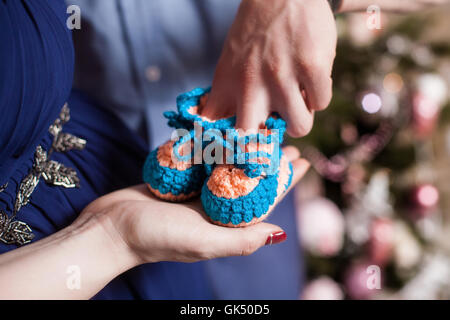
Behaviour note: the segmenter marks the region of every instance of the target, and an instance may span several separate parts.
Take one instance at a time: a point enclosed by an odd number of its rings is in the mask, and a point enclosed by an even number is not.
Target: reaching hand
[[[202,112],[207,117],[214,118],[237,114],[237,127],[245,130],[258,128],[267,118],[270,113],[276,111],[288,122],[288,133],[294,137],[305,136],[310,130],[313,123],[314,112],[328,107],[332,94],[332,86],[331,73],[336,50],[337,34],[334,18],[327,0],[279,0],[275,1],[257,0],[243,0],[235,21],[231,28],[216,71],[211,93],[207,104]]]

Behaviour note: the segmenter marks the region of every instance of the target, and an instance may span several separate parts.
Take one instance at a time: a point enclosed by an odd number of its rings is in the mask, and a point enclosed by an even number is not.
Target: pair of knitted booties
[[[209,89],[197,88],[190,92],[180,95],[177,99],[178,112],[167,112],[163,114],[169,121],[169,126],[178,129],[176,138],[162,145],[149,154],[143,169],[143,178],[149,189],[155,196],[166,201],[177,202],[187,201],[201,194],[201,201],[205,212],[213,224],[229,227],[244,227],[260,222],[266,218],[275,204],[276,200],[286,192],[292,181],[292,166],[281,150],[281,145],[287,124],[280,118],[274,115],[267,120],[264,128],[257,133],[244,135],[235,129],[235,117],[213,120],[202,117],[200,113],[208,98]]]

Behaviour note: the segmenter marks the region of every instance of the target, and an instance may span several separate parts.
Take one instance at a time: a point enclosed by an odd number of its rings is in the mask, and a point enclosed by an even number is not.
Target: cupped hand
[[[229,256],[249,255],[264,245],[271,236],[282,231],[280,227],[267,223],[261,223],[245,228],[227,228],[211,224],[208,220],[203,211],[200,201],[178,204],[166,202],[156,199],[147,189],[144,184],[107,195],[95,201],[85,209],[79,219],[96,216],[109,235],[118,246],[127,250],[124,254],[133,259],[133,266],[145,263],[164,261],[191,262]],[[288,147],[284,149],[287,158],[292,161],[294,170],[293,186],[300,180],[309,168],[309,163],[305,160],[299,158],[299,153],[296,148]]]
[[[327,107],[332,95],[332,84],[331,73],[336,51],[337,35],[335,22],[330,6],[326,0],[279,0],[275,1],[257,0],[243,0],[235,20],[230,30],[220,59],[218,63],[210,96],[202,114],[210,118],[215,118],[237,114],[237,127],[245,130],[258,129],[272,112],[278,112],[288,123],[288,134],[297,137],[304,136],[311,130],[315,111],[321,110]]]

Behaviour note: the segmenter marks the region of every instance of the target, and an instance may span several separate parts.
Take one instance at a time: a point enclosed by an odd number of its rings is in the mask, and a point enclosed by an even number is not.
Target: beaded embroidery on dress
[[[15,244],[20,246],[30,243],[34,237],[32,230],[25,222],[20,221],[16,218],[21,208],[25,206],[30,202],[32,194],[39,183],[41,176],[47,184],[69,188],[79,187],[80,182],[76,171],[50,159],[53,152],[66,152],[72,150],[81,150],[85,148],[87,141],[71,134],[62,132],[63,125],[70,120],[70,110],[67,104],[62,109],[58,119],[50,126],[49,131],[53,137],[52,146],[47,153],[41,145],[36,148],[33,165],[28,174],[22,181],[16,196],[12,215],[8,216],[5,212],[0,210],[0,241],[6,244],[11,245]],[[9,185],[0,186],[0,193],[4,191]]]

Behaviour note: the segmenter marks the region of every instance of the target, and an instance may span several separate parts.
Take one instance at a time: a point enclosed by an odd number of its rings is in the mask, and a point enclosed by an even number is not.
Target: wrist
[[[85,213],[84,217],[89,216],[74,224],[74,228],[80,233],[91,240],[96,245],[96,250],[102,257],[101,261],[104,265],[109,267],[109,271],[113,277],[115,277],[140,264],[140,263],[117,229],[114,221],[108,214],[100,213],[89,215],[89,213]]]

